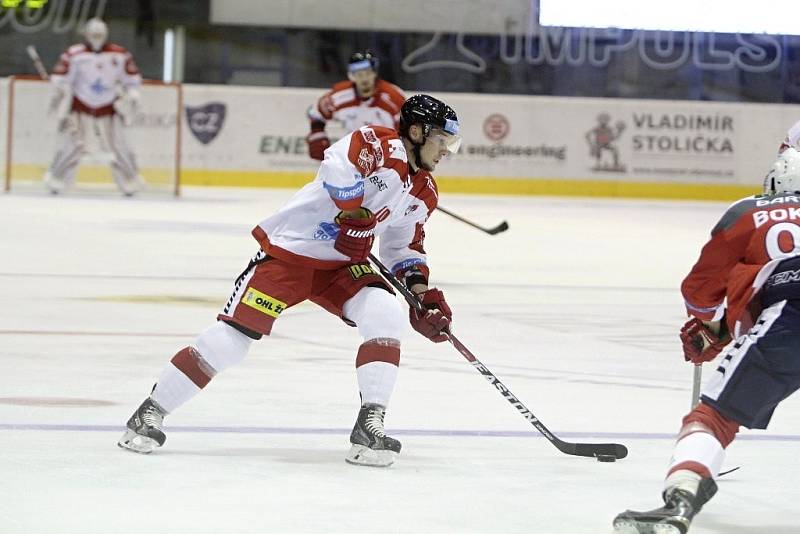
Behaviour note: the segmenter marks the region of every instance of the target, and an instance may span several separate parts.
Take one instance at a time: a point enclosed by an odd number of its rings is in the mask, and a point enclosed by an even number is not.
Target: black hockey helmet
[[[348,62],[348,73],[356,72],[361,70],[370,69],[377,72],[379,64],[379,60],[369,49],[364,51],[359,51],[352,54]]]
[[[399,132],[403,137],[409,139],[409,128],[416,123],[422,125],[424,138],[428,137],[432,129],[439,129],[452,139],[454,147],[453,152],[457,151],[460,144],[459,127],[458,117],[453,109],[443,102],[429,95],[421,94],[410,97],[403,105],[400,113]]]

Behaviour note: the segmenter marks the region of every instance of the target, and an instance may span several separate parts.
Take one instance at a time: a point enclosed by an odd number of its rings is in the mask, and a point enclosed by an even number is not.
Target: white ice
[[[59,197],[14,192],[0,198],[0,533],[355,533],[608,533],[613,516],[626,508],[647,509],[659,506],[662,481],[680,419],[689,409],[692,369],[683,361],[677,333],[685,318],[678,287],[726,203],[672,202],[442,195],[441,204],[489,227],[507,218],[511,230],[492,238],[438,212],[429,223],[427,244],[434,283],[443,288],[454,311],[456,332],[465,344],[555,433],[569,441],[617,441],[629,446],[630,456],[613,464],[563,455],[538,433],[448,344],[435,345],[409,331],[397,387],[387,414],[387,428],[404,442],[400,460],[389,469],[359,468],[343,462],[358,403],[354,364],[358,333],[309,303],[283,314],[270,338],[256,343],[245,363],[216,377],[206,390],[167,419],[167,444],[148,457],[123,451],[115,444],[129,415],[148,393],[163,364],[214,319],[256,246],[249,229],[289,197],[289,190],[188,189],[180,200],[75,194]],[[747,432],[730,447],[726,467],[742,468],[720,480],[720,490],[696,521],[691,534],[800,533],[797,396],[779,407],[769,431]]]

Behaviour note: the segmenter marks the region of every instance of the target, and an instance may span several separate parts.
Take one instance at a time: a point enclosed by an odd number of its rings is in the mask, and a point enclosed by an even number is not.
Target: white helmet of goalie
[[[784,193],[800,192],[800,152],[792,147],[788,147],[781,153],[764,179],[764,194],[770,195]]]
[[[99,18],[95,17],[88,20],[84,28],[84,37],[89,44],[93,51],[97,52],[101,50],[103,46],[106,42],[108,37],[108,29],[106,23]]]

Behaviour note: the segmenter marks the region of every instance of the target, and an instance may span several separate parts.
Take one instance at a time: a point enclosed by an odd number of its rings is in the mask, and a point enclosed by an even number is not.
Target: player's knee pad
[[[345,317],[355,322],[363,339],[367,341],[377,338],[386,338],[400,340],[404,337],[407,329],[407,318],[395,296],[384,289],[373,287],[365,287],[345,303],[343,310]]]
[[[205,329],[197,338],[194,345],[198,352],[205,361],[209,365],[218,373],[223,371],[227,368],[242,361],[246,355],[253,340],[224,322],[218,321],[215,324]]]
[[[735,436],[739,429],[739,424],[723,415],[714,408],[704,403],[699,403],[683,420],[683,427],[679,439],[693,432],[701,431],[711,434],[720,442],[724,449],[734,440]]]

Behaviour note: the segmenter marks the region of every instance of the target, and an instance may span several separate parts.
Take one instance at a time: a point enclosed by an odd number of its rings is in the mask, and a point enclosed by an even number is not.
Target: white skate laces
[[[164,415],[155,404],[152,400],[151,403],[145,408],[141,417],[142,421],[145,425],[161,429],[163,422]]]
[[[377,437],[385,437],[384,421],[385,411],[383,408],[373,407],[369,409],[364,425],[367,431]]]

